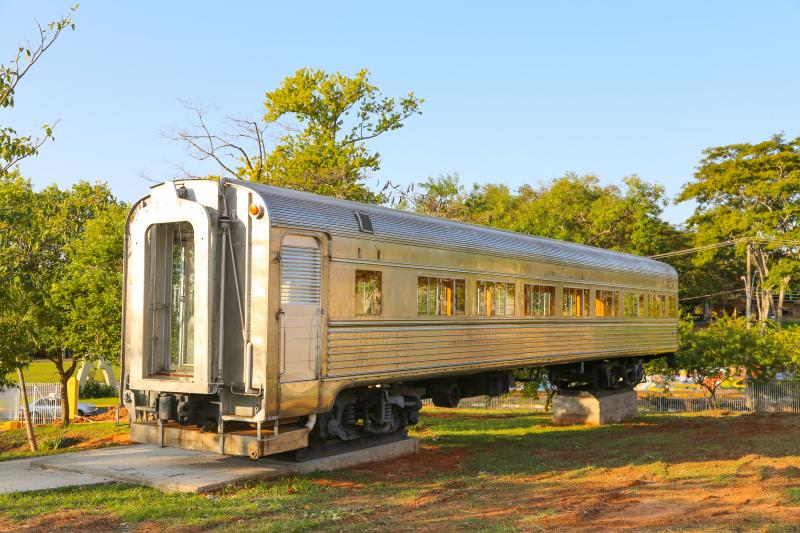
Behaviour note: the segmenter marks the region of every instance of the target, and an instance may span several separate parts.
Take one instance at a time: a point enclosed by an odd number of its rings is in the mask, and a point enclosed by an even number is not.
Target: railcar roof
[[[360,228],[356,213],[369,214],[376,239],[429,247],[476,252],[533,261],[651,276],[668,279],[677,279],[677,273],[670,265],[644,257],[583,245],[507,231],[389,208],[365,204],[261,184],[232,180],[225,180],[252,190],[261,196],[267,207],[268,215],[273,225],[299,227],[328,232],[333,235],[343,235],[355,237],[369,237]]]

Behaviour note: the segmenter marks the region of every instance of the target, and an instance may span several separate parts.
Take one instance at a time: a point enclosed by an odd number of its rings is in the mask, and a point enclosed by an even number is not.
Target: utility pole
[[[752,241],[748,239],[746,247],[746,277],[745,281],[746,285],[745,287],[746,297],[746,318],[749,324],[751,319],[752,295],[752,276],[751,265],[752,245]]]

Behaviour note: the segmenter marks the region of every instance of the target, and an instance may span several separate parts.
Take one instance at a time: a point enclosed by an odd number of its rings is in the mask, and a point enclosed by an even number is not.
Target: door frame
[[[328,267],[326,259],[328,255],[326,245],[329,240],[327,236],[319,233],[300,230],[287,229],[280,237],[279,256],[287,239],[293,237],[306,237],[314,239],[316,242],[320,260],[320,274],[319,307],[317,313],[317,344],[314,376],[307,380],[282,381],[285,365],[284,310],[280,298],[280,287],[277,293],[278,299],[278,311],[277,315],[278,323],[278,381],[279,385],[312,381],[319,381],[322,375],[323,370],[322,366],[326,343],[325,338],[327,327],[327,310],[327,289]],[[278,285],[283,280],[283,263],[279,260]]]

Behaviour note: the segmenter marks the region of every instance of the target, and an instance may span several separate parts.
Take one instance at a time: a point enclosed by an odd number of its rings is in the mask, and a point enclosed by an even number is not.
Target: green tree
[[[283,80],[279,87],[266,93],[264,115],[260,121],[229,119],[231,134],[214,134],[202,109],[192,105],[186,106],[192,115],[192,129],[177,131],[172,137],[185,144],[197,159],[214,161],[223,175],[358,201],[374,203],[382,201],[384,197],[371,191],[364,183],[370,172],[380,169],[380,153],[369,150],[368,142],[388,132],[404,127],[406,120],[419,113],[423,100],[410,93],[401,98],[385,97],[369,79],[369,73],[365,68],[351,77],[342,74],[304,68]],[[281,127],[284,131],[274,146],[268,146],[267,128]]]
[[[46,357],[55,364],[62,384],[62,402],[65,424],[69,422],[67,416],[68,410],[66,382],[74,374],[77,364],[85,354],[79,353],[68,364],[65,357],[72,325],[59,288],[80,265],[70,268],[70,261],[79,257],[78,247],[82,244],[72,244],[82,236],[88,222],[107,209],[117,205],[107,185],[79,182],[69,190],[62,190],[55,186],[50,186],[39,192],[33,190],[30,181],[20,177],[16,171],[0,178],[0,322],[17,325],[13,328],[3,328],[0,337],[3,346],[0,352],[3,380],[10,370],[26,363],[33,357]],[[93,235],[84,239],[83,244],[89,244],[88,238],[99,238]],[[106,231],[115,230],[109,226]],[[112,297],[119,298],[118,292]],[[121,247],[117,253],[121,257]]]
[[[14,171],[0,177],[0,325],[0,386],[9,385],[9,374],[17,367],[26,365],[35,349],[36,332],[34,326],[36,317],[30,296],[34,290],[42,274],[38,271],[40,221],[34,215],[36,197],[30,181],[19,176],[18,172]]]
[[[681,234],[660,217],[666,201],[663,187],[648,183],[635,176],[623,178],[623,187],[615,185],[601,185],[598,177],[569,174],[537,187],[524,185],[515,192],[500,184],[475,185],[469,192],[460,184],[457,173],[429,179],[410,192],[394,190],[402,197],[402,205],[418,212],[525,233],[643,255],[647,255],[673,249]]]
[[[0,296],[0,386],[4,385],[9,370],[16,368],[24,391],[24,379],[21,368],[27,363],[32,348],[35,344],[33,310],[26,294],[25,264],[32,260],[23,254],[35,253],[35,249],[24,249],[32,243],[29,235],[21,235],[26,231],[9,225],[19,223],[29,226],[29,221],[18,218],[21,211],[30,208],[29,204],[13,205],[8,204],[9,195],[21,194],[25,196],[33,192],[29,184],[19,178],[15,168],[23,159],[37,155],[41,146],[49,139],[53,139],[53,127],[47,124],[43,125],[43,136],[39,138],[21,135],[13,127],[0,123],[0,207],[0,234],[6,233],[0,240]],[[35,45],[28,42],[20,43],[9,64],[0,64],[0,110],[15,107],[18,86],[21,81],[54,43],[66,28],[76,29],[71,16],[77,9],[77,5],[71,9],[69,14],[44,26],[37,24],[39,38]],[[27,431],[31,448],[34,452],[37,448],[29,415],[27,403],[23,401]]]
[[[767,378],[771,377],[778,372],[783,372],[788,377],[796,381],[800,381],[800,325],[792,325],[792,326],[780,328],[773,332],[772,344],[768,353],[772,356],[769,362],[771,367],[775,369],[773,372],[765,373]]]
[[[471,217],[466,204],[468,195],[457,173],[437,176],[437,178],[428,177],[426,181],[412,186],[405,190],[395,185],[392,191],[397,193],[392,196],[393,204],[398,202],[398,207],[405,209],[412,209],[418,213],[446,218],[454,220],[468,221]]]
[[[76,361],[89,361],[102,358],[110,362],[117,361],[120,352],[121,318],[122,268],[125,224],[128,211],[127,205],[111,203],[86,222],[83,232],[64,246],[67,263],[61,278],[54,283],[52,295],[63,324],[60,333],[60,341],[72,351],[74,367]]]
[[[688,223],[695,236],[695,245],[702,245],[745,237],[750,238],[756,272],[756,293],[758,318],[764,322],[773,314],[780,319],[780,313],[775,307],[774,294],[778,294],[780,299],[797,275],[796,263],[798,248],[792,241],[797,241],[800,235],[800,137],[788,142],[783,135],[775,135],[769,140],[755,144],[742,143],[706,149],[692,181],[684,187],[676,201],[694,200],[699,204]],[[733,252],[722,248],[708,251],[698,256],[698,264],[715,263],[735,257],[742,263],[747,245],[742,241]]]
[[[69,295],[70,286],[76,290],[75,269],[81,268],[80,261],[85,259],[78,247],[90,244],[83,235],[91,221],[106,211],[119,205],[106,183],[91,184],[82,181],[73,185],[70,190],[61,190],[55,186],[51,186],[38,193],[36,207],[44,229],[40,234],[41,248],[47,252],[41,255],[39,269],[45,272],[36,288],[34,293],[38,319],[38,336],[37,355],[46,357],[55,365],[62,387],[62,418],[65,424],[69,425],[68,410],[67,382],[74,374],[82,360],[102,355],[74,349],[70,342],[91,343],[92,339],[77,341],[75,333],[80,327],[69,320],[79,319],[62,293],[62,288]],[[119,298],[121,293],[111,285],[107,298]],[[104,229],[112,233],[119,228],[109,226]],[[117,253],[121,263],[122,247]],[[96,232],[88,238],[99,238]],[[72,266],[72,260],[79,262]],[[74,291],[71,296],[79,296]],[[88,302],[81,300],[78,304]],[[92,253],[91,249],[85,253]]]
[[[684,315],[679,324],[679,348],[675,355],[676,367],[687,371],[687,375],[705,390],[707,397],[715,409],[718,405],[716,394],[719,387],[727,378],[733,377],[744,371],[748,378],[757,381],[769,381],[775,378],[776,374],[791,369],[796,358],[791,351],[797,344],[800,336],[783,333],[772,324],[766,323],[757,328],[751,328],[744,317],[723,316],[715,318],[707,327],[697,328],[690,317]],[[665,375],[674,373],[663,358],[648,363],[647,373]]]

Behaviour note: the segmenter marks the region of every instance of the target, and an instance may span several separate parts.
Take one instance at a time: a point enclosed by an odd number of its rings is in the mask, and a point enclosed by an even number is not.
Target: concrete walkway
[[[203,493],[217,490],[227,485],[248,480],[263,479],[304,474],[317,471],[329,471],[348,468],[376,461],[384,461],[417,452],[418,442],[415,438],[299,463],[265,458],[255,461],[245,458],[225,456],[176,448],[162,448],[152,445],[135,445],[97,449],[0,463],[0,492],[36,490],[74,485],[86,485],[116,481],[151,486],[166,491]]]
[[[31,463],[37,459],[20,459],[0,462],[0,493],[20,492],[38,490],[52,489],[71,486],[83,486],[110,482],[112,479],[84,473],[50,472],[42,470]]]

